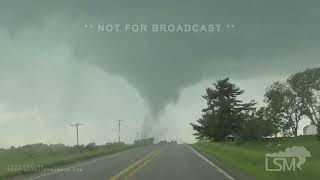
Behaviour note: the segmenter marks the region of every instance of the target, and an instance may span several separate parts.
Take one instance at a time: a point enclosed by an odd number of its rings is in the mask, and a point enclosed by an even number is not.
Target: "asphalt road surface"
[[[65,169],[59,172],[36,175],[32,177],[24,178],[26,180],[109,180],[157,180],[232,180],[232,177],[228,177],[226,173],[204,158],[187,145],[167,144],[169,145],[155,145],[136,148],[110,155],[82,162],[69,166]]]

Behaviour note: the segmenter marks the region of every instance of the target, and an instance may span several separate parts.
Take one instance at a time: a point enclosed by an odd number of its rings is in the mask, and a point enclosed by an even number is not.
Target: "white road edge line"
[[[116,153],[114,154],[107,155],[100,157],[96,158],[96,159],[90,161],[86,161],[82,163],[73,165],[73,166],[68,167],[67,165],[66,169],[69,168],[69,169],[78,167],[94,163],[99,160],[101,160],[106,158],[115,157],[113,156],[118,156],[118,154]],[[33,177],[31,177],[25,180],[32,180],[40,178],[46,176],[53,174],[58,174],[56,173],[65,172],[63,171],[53,171],[55,172],[51,172],[43,174]]]
[[[55,171],[53,172],[47,173],[33,177],[32,177],[26,180],[32,180],[37,179],[41,177],[47,176],[53,174],[59,173],[61,172],[65,172],[63,171]],[[66,167],[66,169],[68,168],[70,169],[85,165],[94,163],[98,160],[93,160],[91,161],[85,162],[83,163],[68,167]]]
[[[222,169],[209,160],[201,154],[192,148],[191,146],[187,145],[186,145],[189,149],[193,151],[193,152],[204,160],[219,171],[220,172],[229,179],[231,180],[235,180],[234,178]]]

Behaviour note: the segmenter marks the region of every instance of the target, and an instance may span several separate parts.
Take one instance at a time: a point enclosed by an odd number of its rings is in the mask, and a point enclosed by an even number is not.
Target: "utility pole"
[[[137,140],[139,140],[139,132],[137,132],[136,137]]]
[[[119,132],[118,141],[120,144],[121,140],[121,121],[125,121],[123,120],[115,120],[118,121],[118,134]]]
[[[73,124],[69,126],[74,126],[76,129],[77,142],[77,146],[79,146],[79,139],[78,130],[78,126],[83,125],[85,124],[81,124],[78,123],[74,124]]]

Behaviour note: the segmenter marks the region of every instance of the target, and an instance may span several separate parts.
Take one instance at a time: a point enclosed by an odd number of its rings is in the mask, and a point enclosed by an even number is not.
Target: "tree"
[[[272,123],[267,117],[267,113],[266,108],[262,107],[263,108],[259,108],[257,111],[253,111],[249,114],[248,115],[244,123],[244,126],[241,133],[241,136],[243,140],[257,140],[262,138],[263,137],[272,135],[274,133],[274,129],[273,128]]]
[[[299,72],[295,74],[292,75],[288,80],[288,82],[298,97],[301,98],[302,103],[305,105],[305,109],[304,113],[311,121],[313,125],[314,123],[317,127],[319,137],[320,135],[320,68],[311,68],[313,69],[308,69],[303,72]]]
[[[292,89],[287,83],[275,82],[271,86],[268,90],[265,96],[268,104],[267,110],[269,111],[269,116],[273,123],[275,130],[275,134],[280,132],[285,136],[289,136],[293,135],[296,136],[299,128],[299,123],[303,116],[305,109],[301,99],[294,93]]]
[[[283,120],[283,106],[284,98],[283,93],[285,89],[285,85],[279,82],[275,82],[270,86],[265,95],[265,101],[267,104],[266,111],[267,109],[267,115],[268,119],[272,122],[274,136],[277,137],[277,134],[283,132],[281,133],[285,135],[289,128],[286,126]]]
[[[243,94],[245,92],[233,84],[229,82],[229,78],[225,78],[227,79],[220,80],[213,84],[214,88],[207,88],[206,93],[203,97],[207,103],[207,107],[202,110],[203,114],[201,119],[197,120],[198,124],[191,123],[191,125],[196,132],[195,135],[197,139],[202,140],[220,141],[224,140],[225,136],[232,134],[241,134],[241,131],[244,126],[243,125],[248,112],[254,108],[255,102],[245,103],[237,99],[239,95]]]
[[[283,107],[283,114],[285,121],[286,119],[285,125],[288,126],[291,130],[292,133],[296,138],[298,134],[299,124],[299,123],[304,115],[305,111],[305,107],[303,103],[302,102],[301,98],[296,95],[292,90],[292,89],[287,87],[283,93],[284,98]]]

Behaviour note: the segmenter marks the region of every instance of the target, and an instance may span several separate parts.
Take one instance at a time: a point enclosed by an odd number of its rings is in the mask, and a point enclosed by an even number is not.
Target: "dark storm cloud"
[[[52,20],[57,24],[52,28],[53,37],[48,34],[47,41],[52,42],[60,38],[68,43],[74,52],[74,57],[80,61],[90,58],[90,63],[97,65],[107,72],[119,75],[128,80],[140,93],[147,101],[154,116],[158,114],[167,103],[176,100],[180,89],[197,82],[204,78],[225,75],[231,75],[240,77],[257,76],[264,74],[279,74],[291,72],[303,67],[317,65],[318,63],[320,37],[319,33],[320,3],[316,1],[287,0],[283,1],[274,0],[270,1],[246,1],[220,1],[161,1],[155,2],[143,1],[66,1],[14,1],[2,2],[0,14],[1,28],[8,29],[13,38],[17,32],[29,27],[34,27],[40,30]],[[127,24],[171,24],[236,24],[236,30],[231,32],[209,33],[105,33],[89,32],[82,25],[87,24]],[[300,54],[306,54],[308,58],[300,59],[292,58]]]

